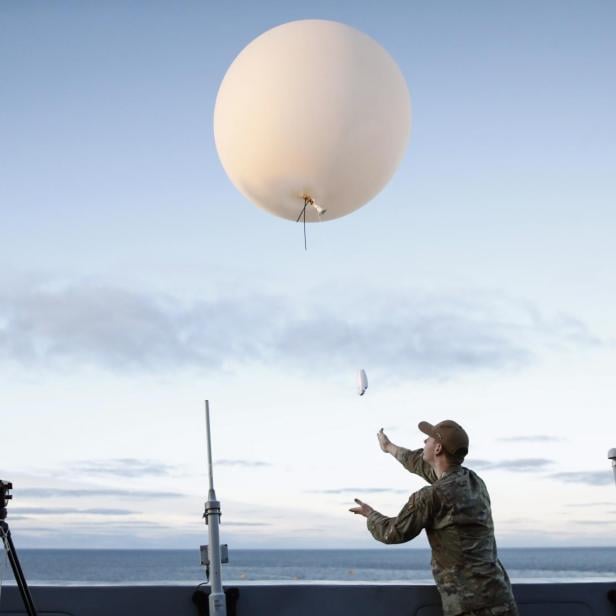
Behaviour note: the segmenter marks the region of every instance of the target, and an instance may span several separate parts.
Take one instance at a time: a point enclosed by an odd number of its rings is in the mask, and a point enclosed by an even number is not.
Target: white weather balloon
[[[390,55],[373,39],[351,27],[337,22],[318,20],[302,20],[284,24],[265,32],[244,48],[229,68],[220,86],[214,112],[214,131],[217,150],[224,169],[239,191],[251,201],[275,215],[295,221],[307,202],[306,222],[335,219],[356,210],[374,197],[388,182],[403,156],[410,130],[410,97],[404,77]]]

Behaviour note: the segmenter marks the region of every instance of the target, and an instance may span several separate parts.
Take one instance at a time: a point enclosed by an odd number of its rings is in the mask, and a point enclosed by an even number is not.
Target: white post
[[[221,511],[219,501],[217,501],[213,483],[213,472],[211,448],[209,409],[209,401],[205,400],[205,414],[207,434],[207,445],[209,476],[209,483],[208,500],[205,505],[205,514],[208,527],[208,554],[210,577],[209,612],[211,616],[226,616],[226,603],[224,591],[222,587],[221,556],[219,533],[219,527]]]
[[[614,474],[615,481],[616,483],[616,448],[611,448],[608,453],[608,457],[612,462],[612,466]]]

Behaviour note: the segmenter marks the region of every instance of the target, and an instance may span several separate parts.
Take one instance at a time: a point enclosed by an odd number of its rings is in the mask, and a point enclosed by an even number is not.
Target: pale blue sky
[[[2,453],[0,473],[33,491],[15,500],[31,511],[14,523],[28,545],[198,545],[203,478],[202,398],[212,398],[219,458],[219,496],[229,507],[227,539],[237,547],[265,544],[306,547],[371,546],[361,521],[347,519],[348,487],[375,489],[364,497],[387,513],[395,513],[407,496],[377,491],[419,488],[376,450],[374,432],[384,424],[400,444],[420,445],[415,423],[452,416],[470,427],[472,454],[492,490],[499,536],[505,544],[597,544],[614,543],[616,497],[605,454],[616,442],[614,414],[616,213],[616,41],[613,35],[616,6],[611,2],[378,2],[231,2],[23,2],[0,4],[0,361],[4,376],[0,399],[3,426],[13,437]],[[230,63],[246,44],[270,27],[300,18],[335,19],[367,32],[393,55],[408,82],[413,104],[413,128],[408,150],[393,180],[371,203],[350,216],[308,229],[308,252],[304,253],[301,227],[251,206],[233,187],[219,164],[211,132],[216,91]],[[179,492],[176,518],[167,501],[146,496],[97,527],[96,514],[74,514],[73,530],[35,531],[45,521],[31,512],[44,497],[37,491],[52,478],[66,488]],[[68,493],[53,505],[82,510],[118,506],[91,492],[89,500]],[[355,371],[367,369],[372,385],[365,400],[354,397]],[[533,459],[535,472],[507,470]],[[247,526],[255,515],[269,526]]]

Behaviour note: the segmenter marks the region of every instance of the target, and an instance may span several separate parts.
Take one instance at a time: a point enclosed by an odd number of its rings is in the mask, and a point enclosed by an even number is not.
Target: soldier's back
[[[450,616],[514,603],[507,573],[498,560],[489,494],[484,483],[476,473],[464,467],[455,467],[431,485],[434,491],[434,509],[431,525],[426,530],[432,550],[432,563],[433,573],[441,594],[445,615]]]

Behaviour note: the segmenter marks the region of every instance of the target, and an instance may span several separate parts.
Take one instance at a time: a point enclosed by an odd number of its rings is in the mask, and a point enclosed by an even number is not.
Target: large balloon
[[[402,158],[410,131],[410,96],[403,76],[391,56],[372,38],[344,24],[321,20],[300,20],[275,27],[252,41],[237,57],[228,70],[219,89],[214,112],[214,131],[217,150],[226,173],[242,194],[259,206],[283,218],[298,220],[306,203],[305,216],[306,222],[335,219],[356,210],[375,196],[388,182]]]

